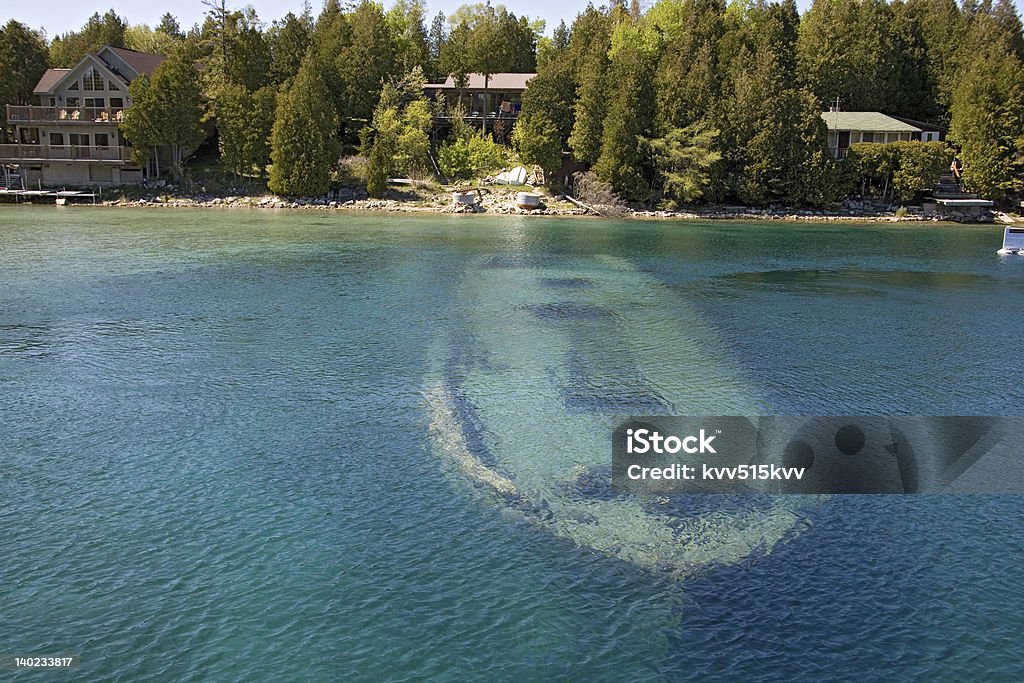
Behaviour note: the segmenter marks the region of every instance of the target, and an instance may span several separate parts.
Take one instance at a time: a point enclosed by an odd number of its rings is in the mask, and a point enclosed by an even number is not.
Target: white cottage
[[[850,145],[863,142],[884,144],[902,141],[937,141],[943,139],[945,130],[937,126],[910,119],[883,114],[879,112],[848,112],[832,110],[821,114],[828,128],[828,144],[833,154],[838,160],[846,157]]]

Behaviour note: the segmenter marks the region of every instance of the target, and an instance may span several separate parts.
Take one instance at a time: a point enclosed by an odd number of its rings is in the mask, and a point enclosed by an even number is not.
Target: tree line
[[[516,158],[542,167],[553,179],[569,157],[627,200],[664,205],[736,200],[749,204],[824,205],[866,187],[885,197],[907,199],[949,165],[954,148],[963,164],[963,181],[972,189],[997,200],[1020,194],[1024,179],[1024,36],[1012,0],[816,0],[801,17],[793,0],[661,0],[642,11],[638,2],[589,7],[545,36],[543,23],[490,4],[464,5],[450,15],[428,16],[424,0],[397,0],[390,8],[365,0],[350,7],[328,0],[317,17],[308,8],[265,25],[251,8],[235,11],[222,0],[208,0],[205,21],[185,32],[168,13],[156,27],[132,26],[112,11],[91,17],[84,27],[49,41],[13,20],[0,30],[1,97],[9,103],[29,103],[32,87],[46,66],[65,67],[106,44],[168,55],[151,77],[137,79],[130,87],[134,103],[122,126],[142,162],[157,148],[172,148],[172,166],[215,125],[223,168],[240,175],[269,174],[270,189],[285,195],[320,195],[339,177],[338,156],[358,154],[366,161],[360,179],[379,195],[392,174],[429,175],[439,168],[449,178],[472,177]],[[510,143],[456,121],[446,140],[432,141],[429,134],[438,105],[423,98],[422,83],[451,77],[462,87],[470,73],[533,72]],[[950,144],[897,145],[883,152],[857,144],[846,161],[833,159],[821,113],[837,102],[843,110],[881,112],[945,126]]]

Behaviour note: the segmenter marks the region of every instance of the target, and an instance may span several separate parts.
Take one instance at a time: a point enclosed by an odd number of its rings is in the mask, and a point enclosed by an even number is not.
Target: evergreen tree
[[[641,147],[642,138],[650,136],[654,107],[653,98],[649,84],[652,76],[651,55],[644,48],[639,31],[621,24],[623,38],[617,48],[613,39],[614,50],[607,80],[609,104],[602,128],[601,152],[593,169],[600,179],[611,184],[616,192],[626,200],[645,201],[652,193],[645,172],[645,154]]]
[[[352,39],[340,52],[334,65],[342,84],[343,104],[344,120],[351,122],[346,128],[348,139],[353,142],[357,131],[370,122],[384,84],[397,74],[395,46],[387,21],[380,6],[368,0],[363,0],[348,18]]]
[[[170,13],[168,12],[161,16],[161,21],[155,28],[155,30],[175,40],[179,40],[185,37],[181,29],[178,20]]]
[[[513,135],[513,142],[523,162],[540,166],[546,174],[551,175],[561,167],[562,159],[562,139],[557,126],[545,113],[539,112],[517,122]]]
[[[352,41],[352,30],[346,17],[342,12],[337,0],[326,0],[323,11],[318,17],[311,35],[310,46],[310,55],[323,77],[340,123],[345,118],[348,107],[345,84],[339,71],[336,66],[342,58],[342,54]]]
[[[154,70],[151,78],[143,76],[130,83],[129,90],[134,105],[126,111],[122,128],[135,147],[136,159],[142,163],[148,158],[149,147],[168,147],[170,151],[171,171],[179,179],[185,154],[199,144],[205,136],[201,124],[203,110],[200,89],[199,75],[194,64],[194,53],[186,43],[180,43],[164,61]]]
[[[267,41],[271,56],[271,83],[279,85],[296,75],[311,41],[312,26],[309,16],[298,17],[290,12],[281,20],[276,21],[268,32]]]
[[[0,73],[5,74],[0,80],[0,116],[4,124],[0,129],[0,139],[5,138],[6,120],[6,109],[3,104],[20,105],[31,104],[33,89],[47,67],[47,48],[43,37],[22,24],[12,19],[0,29]]]
[[[538,71],[555,61],[563,61],[567,55],[569,45],[570,31],[563,20],[556,28],[551,38],[541,36],[537,38],[536,59]]]
[[[104,14],[94,13],[80,31],[65,33],[53,39],[49,51],[49,61],[52,66],[58,68],[71,68],[87,54],[97,51],[106,45],[125,48],[125,34],[128,24],[111,9]]]
[[[1000,199],[1021,191],[1021,163],[1024,156],[1024,63],[998,43],[993,43],[985,51],[977,52],[967,64],[953,92],[949,138],[960,150],[960,158],[964,164],[963,181],[972,190],[992,199]]]
[[[800,26],[797,51],[800,79],[818,98],[819,106],[827,107],[838,97],[845,108],[907,115],[921,113],[907,110],[904,93],[908,85],[899,79],[926,70],[926,61],[920,49],[923,36],[919,41],[912,31],[893,30],[899,26],[892,7],[883,0],[815,0]],[[914,98],[919,99],[920,84],[909,84]]]
[[[271,51],[264,38],[258,17],[250,6],[243,12],[228,11],[224,2],[220,0],[219,4],[214,2],[207,3],[210,9],[203,27],[202,38],[205,47],[203,76],[205,93],[214,100],[219,96],[220,90],[228,84],[241,84],[251,92],[267,84],[271,73]]]
[[[962,36],[966,28],[965,20],[955,0],[907,0],[902,10],[914,24],[915,28],[924,44],[924,70],[927,85],[931,90],[929,106],[930,112],[925,113],[922,119],[936,123],[948,123],[948,109],[952,101],[952,93],[957,77]]]
[[[563,60],[554,60],[541,67],[537,75],[529,81],[526,89],[522,96],[521,112],[519,118],[520,123],[536,114],[540,114],[554,125],[560,145],[566,143],[573,128],[574,113],[573,108],[576,98],[576,89],[568,63]]]
[[[243,85],[229,84],[222,91],[216,103],[216,109],[219,147],[223,168],[240,176],[255,173],[261,174],[269,161],[270,153],[270,137],[274,120],[275,94],[268,86],[251,93]]]
[[[311,196],[323,195],[328,189],[330,172],[339,155],[337,136],[338,126],[337,115],[331,104],[328,88],[314,59],[306,59],[288,88],[278,96],[276,111],[271,138],[271,153],[272,163],[269,182],[270,189],[277,194]]]
[[[425,71],[430,80],[444,80],[445,76],[441,63],[441,58],[448,36],[446,25],[446,18],[443,12],[439,12],[432,21],[428,36],[429,68]]]
[[[462,91],[468,84],[468,74],[473,72],[474,67],[471,60],[469,43],[471,30],[468,24],[460,24],[453,28],[440,50],[438,69],[440,69],[439,78],[443,76],[451,76],[454,82],[459,89],[459,99],[461,103]]]
[[[729,80],[728,93],[720,120],[723,132],[724,179],[731,190],[742,202],[755,205],[775,203],[820,205],[834,200],[836,187],[830,179],[835,177],[831,156],[827,149],[827,131],[816,99],[811,93],[785,86],[785,74],[773,49],[764,42],[756,54],[751,54],[746,46],[742,47],[737,59],[733,61],[734,71]]]
[[[575,111],[574,124],[569,140],[573,155],[579,162],[586,164],[594,164],[600,154],[607,103],[606,92],[608,61],[604,51],[595,49],[590,55],[581,72]]]
[[[724,30],[724,6],[717,2],[686,0],[662,0],[648,13],[648,20],[654,29],[663,36],[663,44],[656,69],[655,80],[657,120],[658,126],[665,131],[686,127],[709,118],[719,97],[720,81],[718,65],[718,55]]]

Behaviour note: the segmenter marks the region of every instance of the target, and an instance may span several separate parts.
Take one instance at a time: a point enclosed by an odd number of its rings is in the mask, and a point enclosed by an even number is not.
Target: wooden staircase
[[[24,189],[20,173],[10,170],[8,167],[4,166],[0,168],[0,190],[7,190]]]
[[[938,185],[933,189],[933,195],[936,198],[951,199],[978,199],[977,194],[963,192],[959,182],[953,174],[943,174],[940,178]]]

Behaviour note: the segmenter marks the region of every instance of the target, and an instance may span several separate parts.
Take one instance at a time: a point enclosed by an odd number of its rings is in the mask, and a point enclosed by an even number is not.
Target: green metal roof
[[[820,114],[830,130],[849,131],[896,132],[922,132],[921,128],[909,124],[879,112],[834,112],[830,111]]]

